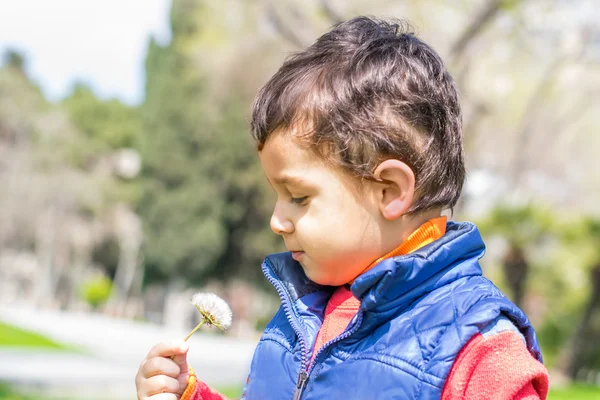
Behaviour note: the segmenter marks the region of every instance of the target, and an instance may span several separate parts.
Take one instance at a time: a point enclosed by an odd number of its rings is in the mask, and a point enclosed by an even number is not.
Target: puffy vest
[[[538,361],[542,359],[535,333],[525,314],[505,297],[492,282],[483,277],[478,261],[484,254],[485,247],[477,229],[473,224],[448,222],[446,236],[412,253],[384,260],[356,279],[350,289],[361,302],[359,311],[343,333],[320,349],[311,364],[311,356],[316,337],[322,323],[325,308],[334,288],[319,285],[309,280],[298,263],[286,252],[267,257],[262,266],[265,276],[275,287],[281,298],[282,305],[265,330],[256,348],[244,394],[244,399],[302,399],[306,400],[341,399],[440,399],[447,376],[459,351],[467,342],[501,314],[509,318],[525,337],[529,351]]]

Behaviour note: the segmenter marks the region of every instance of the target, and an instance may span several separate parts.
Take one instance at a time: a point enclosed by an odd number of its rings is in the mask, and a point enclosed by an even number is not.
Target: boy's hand
[[[187,342],[181,341],[162,342],[154,346],[150,351],[140,366],[135,380],[137,389],[137,394],[138,400],[179,400],[186,387],[189,374],[189,369],[186,358],[187,352],[189,348]]]

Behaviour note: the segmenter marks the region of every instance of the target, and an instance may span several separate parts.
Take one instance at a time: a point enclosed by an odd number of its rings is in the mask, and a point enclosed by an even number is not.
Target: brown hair
[[[313,45],[289,58],[259,92],[254,102],[251,129],[260,151],[271,134],[278,129],[300,128],[301,136],[317,154],[359,177],[373,179],[373,170],[385,159],[396,158],[408,164],[415,174],[417,197],[408,212],[414,213],[438,207],[451,208],[456,204],[463,186],[465,173],[462,143],[461,111],[454,82],[437,53],[409,30],[407,24],[397,21],[384,21],[366,17],[358,17],[337,25],[317,40]]]

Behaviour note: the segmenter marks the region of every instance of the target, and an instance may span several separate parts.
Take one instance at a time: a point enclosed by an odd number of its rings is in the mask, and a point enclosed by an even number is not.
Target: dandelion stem
[[[204,317],[197,326],[184,338],[184,341],[187,341],[200,327],[206,323],[206,319]]]

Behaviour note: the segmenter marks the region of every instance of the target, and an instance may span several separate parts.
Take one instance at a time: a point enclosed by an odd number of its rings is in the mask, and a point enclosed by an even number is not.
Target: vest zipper
[[[287,319],[297,336],[300,343],[301,353],[301,364],[297,386],[295,390],[294,399],[298,398],[299,399],[308,380],[307,366],[308,362],[307,347],[303,331],[301,331],[294,317],[296,317],[291,306],[290,296],[285,287],[277,280],[272,276],[272,266],[268,259],[263,264],[262,269],[264,274],[267,279],[275,288],[282,301],[283,308]],[[296,392],[300,392],[297,395]]]
[[[292,328],[297,335],[299,340],[302,354],[301,359],[301,367],[298,376],[297,384],[294,393],[293,400],[300,400],[303,392],[308,382],[310,373],[317,359],[324,351],[328,347],[348,337],[354,333],[362,323],[363,313],[359,310],[357,316],[357,320],[352,328],[326,343],[317,353],[309,365],[308,360],[307,347],[303,332],[301,331],[294,318],[295,316],[291,304],[290,297],[285,287],[278,282],[272,275],[272,266],[268,259],[262,265],[263,273],[269,282],[273,285],[280,296],[286,317]]]
[[[363,316],[363,312],[359,309],[356,320],[353,327],[349,330],[344,332],[335,338],[324,344],[312,360],[308,370],[308,375],[312,371],[313,367],[316,362],[318,358],[327,348],[336,343],[347,338],[357,331],[360,326],[362,322]]]
[[[301,369],[300,374],[299,372],[296,388],[294,392],[293,400],[300,400],[309,378],[309,375],[312,370],[315,363],[317,359],[323,352],[326,348],[350,336],[357,330],[360,325],[362,321],[362,314],[359,310],[359,314],[357,318],[356,322],[352,328],[335,338],[326,343],[317,353],[310,364],[308,370]]]
[[[308,380],[308,374],[305,370],[301,370],[298,376],[298,379],[295,391],[294,392],[293,400],[300,400],[304,389]]]

